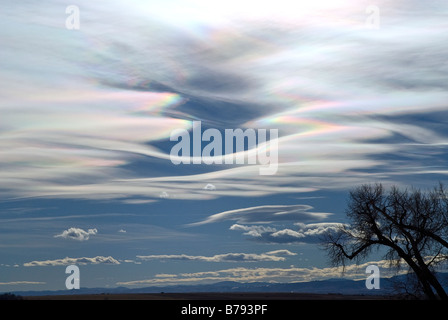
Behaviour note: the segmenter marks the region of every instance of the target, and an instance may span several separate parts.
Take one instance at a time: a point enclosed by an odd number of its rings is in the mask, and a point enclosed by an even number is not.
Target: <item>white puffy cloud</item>
[[[166,192],[164,191],[160,193],[159,196],[161,199],[165,199],[170,198],[170,195]]]
[[[261,237],[263,234],[268,233],[272,233],[278,231],[275,228],[261,225],[254,225],[250,226],[237,224],[235,224],[230,227],[230,230],[240,231],[244,231],[244,235],[249,235],[253,237]]]
[[[295,224],[302,233],[306,236],[319,236],[324,234],[328,232],[337,232],[344,224],[340,223],[328,222],[324,223],[313,223],[309,224],[299,223],[295,223]]]
[[[303,238],[305,238],[305,236],[303,233],[289,229],[283,229],[270,234],[271,237],[282,239],[286,239],[290,240],[293,239],[296,241],[298,241]],[[295,241],[291,241],[292,243],[293,242]],[[284,240],[282,240],[283,243]],[[286,241],[289,242],[290,242],[290,241]]]
[[[106,257],[104,256],[98,256],[90,258],[89,257],[71,258],[67,257],[62,259],[49,260],[39,261],[33,261],[22,264],[26,267],[41,266],[60,266],[76,264],[82,265],[89,264],[108,264],[117,265],[121,263],[115,259],[111,256]]]
[[[183,254],[173,255],[155,255],[137,256],[138,259],[147,260],[188,260],[193,261],[216,262],[247,262],[284,261],[286,260],[284,256],[292,256],[297,254],[287,250],[277,250],[259,254],[249,253],[233,253],[219,254],[212,256],[196,256]]]
[[[289,228],[278,229],[274,227],[267,226],[251,225],[250,226],[246,225],[235,224],[230,227],[230,230],[239,231],[243,231],[243,234],[260,241],[274,243],[315,243],[321,241],[321,237],[328,232],[337,232],[338,230],[343,224],[339,223],[311,223],[313,224],[296,223],[297,231]]]
[[[210,191],[216,190],[216,186],[212,184],[208,183],[204,188],[204,190],[212,190]]]
[[[66,230],[65,230],[61,233],[54,236],[55,238],[59,238],[70,239],[80,241],[88,241],[91,235],[96,235],[98,231],[96,228],[90,229],[86,231],[80,228],[75,228],[73,227]]]

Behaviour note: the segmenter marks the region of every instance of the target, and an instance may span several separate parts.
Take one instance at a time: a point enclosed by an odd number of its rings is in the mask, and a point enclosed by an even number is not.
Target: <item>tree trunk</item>
[[[431,271],[426,268],[428,270],[424,270],[425,277],[429,280],[428,281],[435,290],[436,291],[439,298],[439,299],[444,300],[448,300],[448,296],[447,294],[436,277]]]
[[[422,286],[423,291],[430,300],[437,300],[437,296],[434,293],[432,289],[432,285],[429,278],[423,269],[414,261],[410,255],[406,253],[398,246],[393,243],[385,243],[394,249],[402,259],[404,259],[406,262],[412,269],[420,282]]]

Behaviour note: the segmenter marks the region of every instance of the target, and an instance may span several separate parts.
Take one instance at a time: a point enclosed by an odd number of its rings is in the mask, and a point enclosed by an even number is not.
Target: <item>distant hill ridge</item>
[[[155,293],[181,293],[204,292],[230,292],[234,293],[239,292],[267,292],[284,292],[305,293],[328,294],[361,295],[385,295],[398,293],[393,284],[403,280],[405,276],[394,276],[396,277],[380,279],[380,290],[368,290],[365,285],[365,280],[356,281],[345,279],[331,279],[319,281],[302,282],[294,283],[272,283],[262,282],[244,283],[227,281],[210,284],[187,285],[155,286],[139,288],[128,288],[124,287],[108,288],[82,288],[78,290],[30,291],[12,291],[13,294],[24,296],[62,295],[79,294],[99,294],[103,293],[112,294]],[[448,273],[440,274],[441,281],[448,289]]]

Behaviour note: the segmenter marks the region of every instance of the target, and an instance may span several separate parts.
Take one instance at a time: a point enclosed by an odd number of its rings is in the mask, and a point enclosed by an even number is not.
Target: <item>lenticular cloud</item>
[[[230,220],[236,221],[239,223],[265,223],[277,221],[313,221],[325,219],[330,215],[330,213],[316,212],[311,212],[313,207],[306,205],[266,205],[264,206],[260,206],[231,210],[215,214],[210,216],[204,220],[196,223],[191,224],[191,226],[218,222]]]

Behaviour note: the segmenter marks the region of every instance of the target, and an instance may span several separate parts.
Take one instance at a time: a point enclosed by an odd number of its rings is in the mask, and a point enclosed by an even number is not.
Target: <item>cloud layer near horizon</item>
[[[366,267],[373,264],[379,267],[381,271],[381,277],[385,278],[395,275],[397,271],[390,267],[389,261],[385,260],[379,261],[373,261],[357,265],[347,265],[344,271],[342,267],[337,267],[319,268],[315,267],[311,268],[296,267],[284,268],[268,268],[264,267],[256,268],[250,268],[240,267],[210,271],[174,274],[159,274],[152,278],[148,279],[119,282],[116,285],[133,286],[158,285],[212,283],[222,281],[251,282],[273,282],[280,283],[303,282],[339,278],[343,277],[348,279],[357,280],[366,280]],[[403,273],[408,272],[402,269],[398,272]]]

